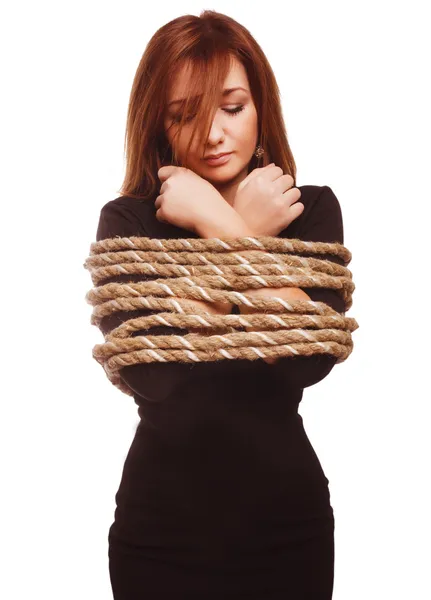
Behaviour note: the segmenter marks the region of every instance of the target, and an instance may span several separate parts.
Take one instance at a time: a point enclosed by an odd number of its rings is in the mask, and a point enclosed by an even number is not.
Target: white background
[[[211,8],[235,18],[249,29],[267,54],[280,86],[288,136],[298,168],[297,185],[329,185],[340,201],[356,290],[348,316],[356,318],[360,327],[353,335],[355,346],[352,355],[319,384],[305,390],[300,410],[308,434],[328,478],[336,522],[335,600],[430,599],[430,390],[429,247],[430,159],[429,22],[425,17],[426,2],[212,2],[86,2],[17,2],[2,11],[2,221],[3,319],[1,431],[2,458],[1,529],[2,548],[0,596],[8,600],[39,597],[49,600],[112,599],[108,570],[107,534],[114,515],[114,497],[139,417],[133,400],[112,385],[90,353],[94,344],[103,342],[101,331],[90,325],[91,306],[83,298],[92,285],[83,264],[95,235],[101,206],[117,197],[124,173],[123,152],[126,112],[133,77],[147,42],[160,26],[178,16]]]

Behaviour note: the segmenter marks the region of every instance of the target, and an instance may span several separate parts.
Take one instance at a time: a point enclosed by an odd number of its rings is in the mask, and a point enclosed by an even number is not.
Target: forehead
[[[170,88],[168,102],[177,99],[185,97],[187,94],[189,80],[192,75],[192,70],[189,62],[181,67]],[[225,79],[223,88],[231,88],[240,86],[249,90],[247,74],[243,64],[235,58],[232,58],[230,69]]]

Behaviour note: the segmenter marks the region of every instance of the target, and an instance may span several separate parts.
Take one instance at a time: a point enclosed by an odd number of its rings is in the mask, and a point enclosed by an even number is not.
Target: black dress
[[[137,364],[123,368],[121,375],[133,391],[141,420],[126,458],[116,500],[115,518],[109,530],[109,569],[114,600],[193,599],[328,600],[332,597],[334,566],[334,520],[327,479],[305,431],[298,409],[304,389],[321,381],[334,367],[336,359],[328,354],[306,357],[284,357],[271,365],[260,359],[254,361],[240,360],[190,364],[172,363]],[[112,237],[137,235],[158,238],[198,237],[191,232],[156,220],[154,202],[120,197],[102,206],[96,240]],[[343,225],[340,205],[330,186],[299,186],[305,211],[280,236],[305,240],[343,243]],[[346,311],[344,302],[337,290],[302,288],[313,300],[325,302],[340,313]],[[145,310],[113,314],[102,319],[101,328],[105,333],[132,316],[150,314]],[[152,332],[186,334],[181,328],[155,327]],[[102,281],[142,280],[142,276],[123,275]],[[342,265],[341,258],[327,257]]]

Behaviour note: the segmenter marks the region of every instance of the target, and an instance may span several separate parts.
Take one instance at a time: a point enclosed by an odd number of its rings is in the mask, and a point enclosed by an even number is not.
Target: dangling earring
[[[254,154],[257,158],[261,158],[263,155],[265,151],[261,145],[259,144],[256,148]]]

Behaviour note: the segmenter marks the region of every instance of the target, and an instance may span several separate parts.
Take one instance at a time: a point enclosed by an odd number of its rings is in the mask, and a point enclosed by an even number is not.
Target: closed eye
[[[245,106],[243,104],[232,109],[223,109],[224,111],[232,116],[236,116],[237,115],[244,110]],[[178,123],[181,121],[182,115],[177,115],[173,118],[173,122]],[[197,114],[193,114],[186,118],[184,122],[190,122],[196,115]]]

